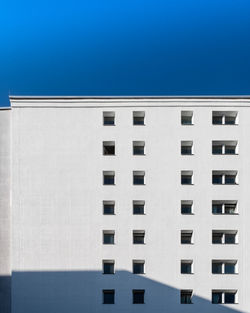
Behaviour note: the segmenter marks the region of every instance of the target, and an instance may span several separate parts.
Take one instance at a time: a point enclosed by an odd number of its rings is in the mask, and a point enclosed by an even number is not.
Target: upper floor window
[[[191,230],[182,230],[181,233],[181,244],[192,244],[193,242],[193,231]]]
[[[103,155],[115,155],[115,142],[113,141],[103,141]]]
[[[194,214],[193,213],[193,201],[191,200],[182,200],[181,203],[181,214],[186,215]]]
[[[231,215],[234,214],[238,214],[237,207],[237,201],[235,200],[213,200],[212,203],[212,213],[215,214],[220,214],[218,215],[225,214]]]
[[[182,170],[184,171],[181,171],[181,184],[184,185],[192,185],[193,183],[193,171],[186,170]]]
[[[215,125],[234,125],[238,124],[238,119],[237,121],[238,113],[237,111],[213,111],[212,114],[212,123]]]
[[[193,141],[181,141],[181,154],[184,155],[193,155]]]
[[[181,290],[180,293],[180,303],[183,304],[192,304],[192,302],[193,290]]]
[[[143,111],[134,111],[133,114],[133,125],[145,125],[145,112]]]
[[[237,272],[237,261],[235,260],[212,260],[212,273],[215,274],[236,274]]]
[[[184,125],[193,125],[193,111],[181,111],[181,124]]]
[[[145,201],[141,200],[137,200],[133,201],[133,214],[136,215],[141,215],[145,214],[144,210],[145,206]]]
[[[115,124],[115,112],[103,112],[103,125],[108,126],[114,126]]]
[[[139,289],[141,290],[135,290],[134,288],[133,293],[133,304],[144,304],[144,300],[145,290]]]
[[[192,274],[193,272],[193,260],[181,260],[181,274]]]
[[[114,244],[114,242],[115,232],[112,230],[104,230],[103,233],[103,244]]]
[[[221,154],[228,155],[233,155],[238,154],[238,148],[237,141],[212,141],[212,154],[219,155],[223,155]]]
[[[212,303],[215,304],[232,304],[237,303],[237,298],[236,300],[237,294],[237,290],[212,290]]]
[[[134,230],[133,233],[133,244],[144,244],[145,242],[145,231],[143,230]]]
[[[114,185],[115,183],[115,172],[113,171],[103,171],[103,184],[106,185]]]
[[[236,230],[213,230],[212,233],[212,243],[215,244],[236,244],[238,243],[237,232]]]
[[[144,269],[145,261],[143,260],[133,260],[133,274],[143,274],[145,273]]]
[[[145,155],[145,142],[143,141],[133,141],[133,155]]]
[[[133,171],[133,184],[136,185],[144,185],[145,183],[145,172],[143,171]]]
[[[212,182],[213,184],[217,184],[234,185],[238,183],[237,178],[237,171],[233,170],[225,170],[221,171],[212,171]]]
[[[115,201],[103,201],[103,214],[106,215],[114,215],[115,213]]]
[[[103,304],[114,304],[115,302],[115,290],[111,289],[105,289],[107,290],[103,290]]]
[[[115,261],[113,260],[103,260],[103,274],[113,274],[115,273],[114,268]]]

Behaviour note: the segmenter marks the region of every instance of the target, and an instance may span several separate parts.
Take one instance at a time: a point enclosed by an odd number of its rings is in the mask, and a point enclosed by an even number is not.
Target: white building
[[[174,313],[223,313],[250,312],[250,156],[250,97],[244,97],[89,97],[10,97],[11,108],[0,110],[0,242],[1,246],[0,263],[1,276],[0,285],[0,311],[4,313]]]

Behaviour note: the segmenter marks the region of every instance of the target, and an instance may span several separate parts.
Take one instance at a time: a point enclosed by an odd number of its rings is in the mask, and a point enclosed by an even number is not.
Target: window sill
[[[221,216],[219,215],[224,216],[226,215],[227,216],[233,215],[234,217],[236,214],[236,216],[240,214],[238,213],[212,213],[212,215],[214,215],[219,216],[217,215]]]

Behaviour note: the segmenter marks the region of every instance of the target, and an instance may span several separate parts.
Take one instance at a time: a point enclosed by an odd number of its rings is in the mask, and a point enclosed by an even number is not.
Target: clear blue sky
[[[2,0],[0,7],[0,105],[8,105],[8,94],[15,95],[215,95],[250,94],[250,0],[102,0],[74,0],[68,1],[60,0],[21,0]]]

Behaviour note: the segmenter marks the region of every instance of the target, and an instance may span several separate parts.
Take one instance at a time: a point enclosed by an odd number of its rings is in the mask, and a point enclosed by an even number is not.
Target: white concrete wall
[[[250,173],[250,100],[244,100],[123,100],[28,100],[12,99],[12,264],[12,313],[43,312],[105,313],[118,312],[168,312],[172,313],[250,312],[250,267],[249,229],[250,213],[249,181]],[[211,200],[239,200],[239,216],[216,216],[211,213]],[[239,275],[211,275],[211,259],[238,259]],[[212,245],[212,229],[237,229],[239,233],[239,244],[226,246]],[[239,140],[239,156],[216,156],[211,153],[212,140]],[[212,170],[239,170],[239,186],[212,186]],[[238,289],[238,305],[211,305],[211,289]],[[239,126],[212,126],[212,110],[239,111]],[[194,289],[194,305],[180,305],[179,289]],[[180,245],[180,233],[181,229],[193,229],[195,243],[191,246]],[[194,259],[194,275],[180,275],[180,259]],[[180,156],[180,140],[192,140],[194,144],[194,156]],[[116,186],[102,186],[102,170],[114,170],[116,174]],[[144,170],[146,174],[146,186],[132,186],[132,170]],[[184,186],[180,184],[180,170],[194,170],[194,186]],[[116,303],[112,305],[102,305],[102,289],[116,289]],[[116,212],[115,216],[103,216],[102,211],[102,200],[116,200]],[[141,276],[131,274],[133,259],[145,259],[146,274]],[[132,200],[145,200],[146,216],[132,216]],[[102,259],[115,259],[116,275],[102,275]],[[145,305],[132,305],[132,289],[146,289]],[[194,200],[194,214],[190,216],[180,215],[180,200]],[[180,122],[181,110],[192,110],[194,114],[194,126],[182,126]],[[116,141],[116,156],[102,156],[102,141]],[[132,144],[134,140],[145,141],[146,156],[132,156]],[[116,126],[104,127],[102,121],[102,111],[115,111]],[[132,245],[132,230],[146,230],[145,245]],[[115,230],[115,246],[102,245],[102,230]],[[132,126],[132,114],[134,110],[146,112],[145,126]]]

